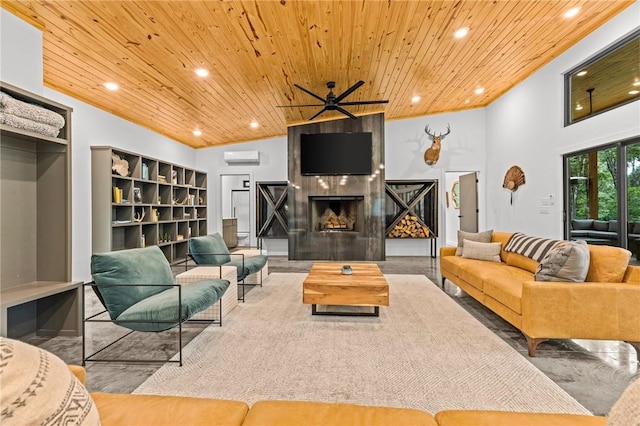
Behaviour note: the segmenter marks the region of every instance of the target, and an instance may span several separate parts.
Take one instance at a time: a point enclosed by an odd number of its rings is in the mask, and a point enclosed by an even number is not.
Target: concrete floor
[[[501,338],[593,413],[600,415],[605,415],[631,380],[640,375],[640,370],[635,351],[630,345],[616,341],[553,340],[540,344],[535,358],[528,357],[526,340],[519,331],[452,284],[447,282],[442,290],[489,329]],[[128,393],[134,390],[162,365],[156,364],[87,363],[87,387],[92,391]],[[176,351],[177,330],[163,333],[140,333],[133,341],[136,345],[125,345],[118,355],[133,357],[138,353],[152,353],[159,358],[170,358]],[[378,263],[383,273],[392,274],[416,274],[427,275],[437,286],[441,284],[438,259],[427,257],[389,257],[386,261]],[[31,338],[29,342],[40,346],[56,354],[68,363],[80,364],[82,358],[81,337],[57,337],[53,338]],[[269,272],[308,272],[313,261],[289,261],[286,257],[269,256]],[[204,329],[205,325],[190,324],[183,327],[183,340],[185,345]],[[104,335],[98,334],[100,338],[111,338],[113,331],[105,331]]]

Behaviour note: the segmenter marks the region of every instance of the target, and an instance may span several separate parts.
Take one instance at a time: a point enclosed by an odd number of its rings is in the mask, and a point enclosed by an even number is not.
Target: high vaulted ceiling
[[[373,0],[291,1],[196,1],[24,1],[2,0],[2,7],[44,30],[44,82],[47,86],[195,148],[205,147],[285,135],[287,125],[302,124],[322,108],[275,108],[279,105],[320,103],[294,85],[300,85],[324,98],[328,92],[326,82],[336,81],[336,96],[361,79],[366,83],[344,101],[388,99],[388,104],[345,107],[358,116],[384,111],[387,121],[485,106],[631,4],[633,0],[518,1],[510,0],[480,1],[377,1]],[[121,89],[109,93],[102,84],[109,81],[117,83]],[[328,111],[317,119],[344,118],[339,112]],[[463,39],[454,38],[453,33],[464,26],[470,31]],[[196,77],[194,70],[201,67],[211,71],[207,78]],[[574,6],[581,9],[573,19],[562,15]],[[194,136],[193,129],[201,129],[202,136]],[[411,97],[420,96],[421,100],[412,104]],[[256,129],[249,126],[254,120],[260,124]]]

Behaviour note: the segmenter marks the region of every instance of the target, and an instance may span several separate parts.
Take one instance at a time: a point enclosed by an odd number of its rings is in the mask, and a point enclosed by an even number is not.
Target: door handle
[[[236,213],[236,207],[233,207],[233,216],[231,216],[235,218],[236,216],[237,218]]]

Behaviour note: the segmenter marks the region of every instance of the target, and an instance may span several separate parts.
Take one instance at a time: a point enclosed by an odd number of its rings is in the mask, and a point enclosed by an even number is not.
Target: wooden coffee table
[[[315,263],[303,283],[303,304],[312,304],[312,315],[344,315],[367,316],[379,316],[379,306],[389,306],[389,286],[378,266],[374,263],[356,264],[349,263],[353,271],[352,275],[345,275],[341,274],[343,263]],[[326,305],[355,306],[374,306],[373,312],[353,312],[317,311],[317,304]]]

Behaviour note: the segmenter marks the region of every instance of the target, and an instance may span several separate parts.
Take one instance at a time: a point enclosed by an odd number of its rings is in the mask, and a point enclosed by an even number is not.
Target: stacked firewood
[[[430,231],[428,227],[421,224],[418,220],[417,216],[406,214],[388,235],[391,238],[429,238]]]

